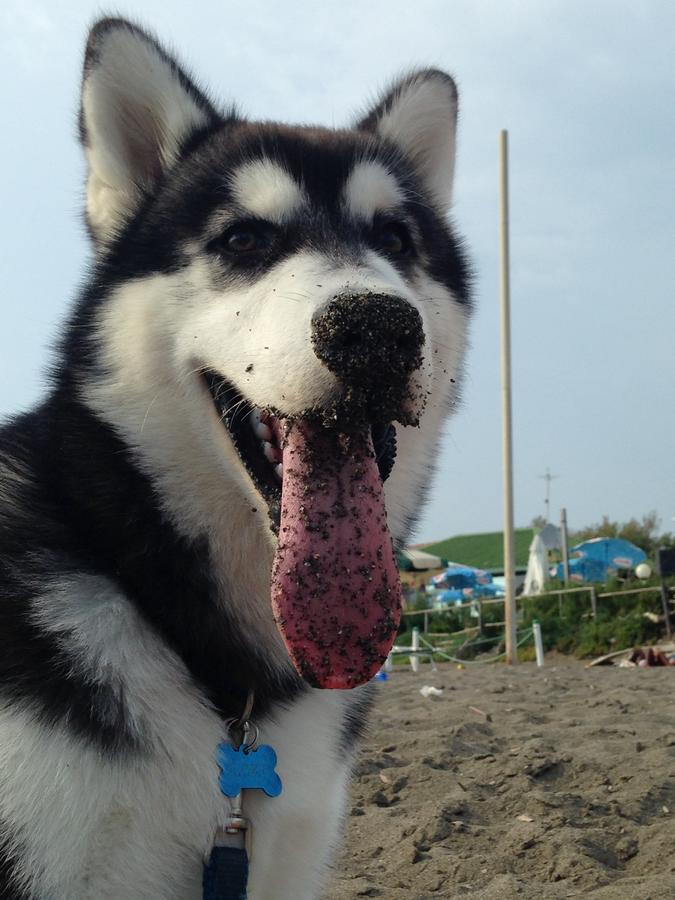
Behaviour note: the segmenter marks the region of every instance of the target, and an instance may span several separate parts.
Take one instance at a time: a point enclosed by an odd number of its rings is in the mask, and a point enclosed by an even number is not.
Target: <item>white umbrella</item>
[[[536,595],[544,592],[545,584],[547,579],[548,561],[548,552],[545,544],[540,535],[536,534],[530,546],[528,564],[524,587],[524,594],[529,595]]]

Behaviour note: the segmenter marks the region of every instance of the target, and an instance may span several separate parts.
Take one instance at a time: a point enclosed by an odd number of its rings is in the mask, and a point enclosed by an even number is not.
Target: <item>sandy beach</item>
[[[417,675],[401,667],[380,687],[369,734],[361,751],[355,776],[345,843],[324,900],[376,897],[398,900],[474,897],[478,900],[554,900],[586,896],[598,900],[661,900],[675,895],[675,669],[584,668],[582,663],[557,657],[539,671],[533,664],[476,666],[459,669],[449,663],[434,673],[423,663]],[[440,698],[424,699],[418,691],[425,684],[444,689]]]

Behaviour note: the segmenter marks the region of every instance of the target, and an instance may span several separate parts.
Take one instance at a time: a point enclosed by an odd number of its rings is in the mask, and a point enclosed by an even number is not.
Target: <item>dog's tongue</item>
[[[284,424],[282,500],[278,547],[273,565],[271,589],[274,615],[296,669],[313,686],[323,688],[352,688],[369,680],[377,673],[392,646],[400,620],[401,594],[391,537],[387,526],[383,490],[370,435],[344,435],[301,420]]]

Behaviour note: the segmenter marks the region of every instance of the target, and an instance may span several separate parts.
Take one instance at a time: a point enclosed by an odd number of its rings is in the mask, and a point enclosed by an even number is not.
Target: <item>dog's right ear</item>
[[[163,171],[176,160],[182,145],[198,130],[217,122],[220,118],[210,102],[172,58],[143,30],[122,19],[102,19],[91,29],[85,55],[80,116],[80,133],[88,164],[86,203],[87,222],[95,240],[105,244],[116,236],[125,222],[134,213],[143,197],[155,187]]]

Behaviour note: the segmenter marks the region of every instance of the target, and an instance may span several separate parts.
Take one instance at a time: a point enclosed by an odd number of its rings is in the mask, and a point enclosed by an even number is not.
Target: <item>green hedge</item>
[[[541,623],[543,643],[546,650],[554,650],[579,657],[591,657],[633,646],[651,644],[664,636],[663,623],[651,621],[644,613],[662,614],[661,598],[659,592],[638,594],[629,593],[635,583],[614,581],[595,585],[597,593],[623,591],[625,596],[597,599],[597,618],[591,616],[590,590],[579,593],[557,595],[550,593],[534,598],[518,599],[518,631],[530,628],[534,619]],[[450,633],[476,625],[477,620],[470,615],[469,608],[451,607],[446,611],[429,616],[429,640],[433,642],[433,635],[439,632]],[[463,647],[461,654],[462,658],[471,658],[477,654],[502,649],[503,633],[500,628],[484,630],[479,642]],[[423,628],[422,616],[408,617],[404,616],[399,631],[402,643],[409,643],[412,626]],[[504,621],[504,607],[500,604],[490,604],[483,607],[483,624]],[[564,587],[560,582],[551,582],[546,591],[553,592]],[[658,587],[658,581],[653,579],[639,585]],[[457,645],[465,644],[466,636],[459,636]],[[421,599],[416,608],[425,608]],[[675,579],[670,579],[670,587],[675,586]],[[671,622],[675,628],[675,613]]]
[[[660,614],[662,610],[660,594],[656,593],[628,594],[628,586],[612,582],[595,586],[598,593],[624,589],[627,595],[597,599],[597,618],[591,617],[591,601],[589,592],[562,595],[560,601],[555,594],[519,601],[524,626],[530,625],[535,618],[540,622],[545,650],[554,649],[580,657],[597,656],[611,651],[654,642],[663,636],[664,630],[662,623],[655,623],[645,616],[646,612]],[[547,589],[554,590],[557,585],[552,584]]]

